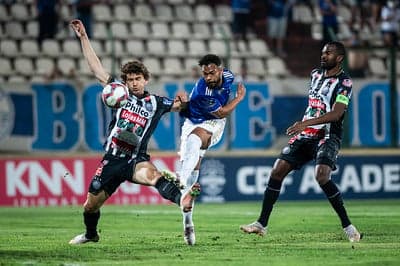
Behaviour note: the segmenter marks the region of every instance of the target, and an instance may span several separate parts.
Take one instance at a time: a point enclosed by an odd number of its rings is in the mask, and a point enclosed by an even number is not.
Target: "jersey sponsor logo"
[[[127,120],[132,123],[137,124],[143,127],[145,127],[146,123],[147,123],[148,119],[142,117],[135,113],[132,113],[126,110],[122,110],[120,117]]]
[[[116,150],[127,155],[131,155],[136,147],[133,145],[129,143],[124,140],[113,136],[112,138],[111,147],[114,150]]]
[[[309,99],[309,106],[313,108],[317,108],[325,110],[325,106],[326,107],[324,103],[319,99]]]
[[[141,106],[133,104],[130,102],[128,102],[124,107],[124,109],[127,109],[142,116],[146,117],[146,118],[150,116],[149,112],[143,109]]]
[[[322,129],[307,127],[302,133],[305,138],[315,138],[313,137],[323,138],[325,135],[325,131],[326,130]]]

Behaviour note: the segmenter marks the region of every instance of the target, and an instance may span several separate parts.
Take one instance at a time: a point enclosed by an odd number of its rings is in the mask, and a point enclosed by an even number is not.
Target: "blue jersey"
[[[220,108],[228,103],[231,91],[231,86],[234,80],[234,75],[230,70],[224,69],[222,76],[222,85],[218,87],[212,89],[208,88],[207,84],[204,78],[200,78],[195,85],[190,95],[190,100],[188,109],[184,115],[194,123],[200,123],[206,120],[216,119],[217,117],[211,114]]]

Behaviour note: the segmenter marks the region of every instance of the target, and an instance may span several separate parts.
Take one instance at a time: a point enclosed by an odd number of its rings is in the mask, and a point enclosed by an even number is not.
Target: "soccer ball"
[[[129,92],[128,88],[123,84],[119,82],[113,82],[108,84],[103,88],[102,95],[102,100],[105,105],[111,108],[118,108],[122,107],[128,102]]]

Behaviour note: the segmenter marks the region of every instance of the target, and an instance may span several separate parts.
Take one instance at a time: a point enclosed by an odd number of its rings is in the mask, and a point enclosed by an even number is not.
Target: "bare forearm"
[[[106,84],[109,77],[109,75],[104,69],[101,63],[100,59],[99,59],[90,43],[90,42],[87,36],[82,36],[80,39],[83,52],[84,56],[85,57],[90,69],[97,79],[104,85]]]
[[[316,125],[324,124],[332,122],[338,121],[343,113],[343,111],[339,110],[334,110],[332,111],[327,113],[319,117],[313,118],[307,120],[296,122],[291,126],[287,129],[286,133],[289,135],[295,135],[300,133],[308,127]],[[341,109],[343,108],[338,108]]]
[[[340,115],[338,118],[338,114],[334,112],[329,112],[319,117],[303,121],[303,122],[306,127],[316,125],[328,123],[337,121],[340,117]]]

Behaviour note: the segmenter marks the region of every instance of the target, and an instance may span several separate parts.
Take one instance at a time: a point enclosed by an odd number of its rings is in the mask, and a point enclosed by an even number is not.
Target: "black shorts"
[[[295,139],[293,142],[289,142],[289,145],[283,148],[279,158],[288,162],[294,169],[298,170],[305,164],[312,160],[315,160],[316,164],[322,164],[330,166],[332,170],[336,170],[336,165],[337,157],[340,147],[340,139],[336,138],[324,139],[320,140],[316,139],[309,139],[303,138],[301,139]]]
[[[150,160],[150,156],[147,154],[139,154],[135,160],[130,160],[130,158],[123,158],[109,154],[105,154],[102,159],[90,184],[88,191],[93,194],[96,195],[103,190],[110,196],[114,193],[121,183],[127,181],[131,181],[134,173],[135,165],[141,162]]]

